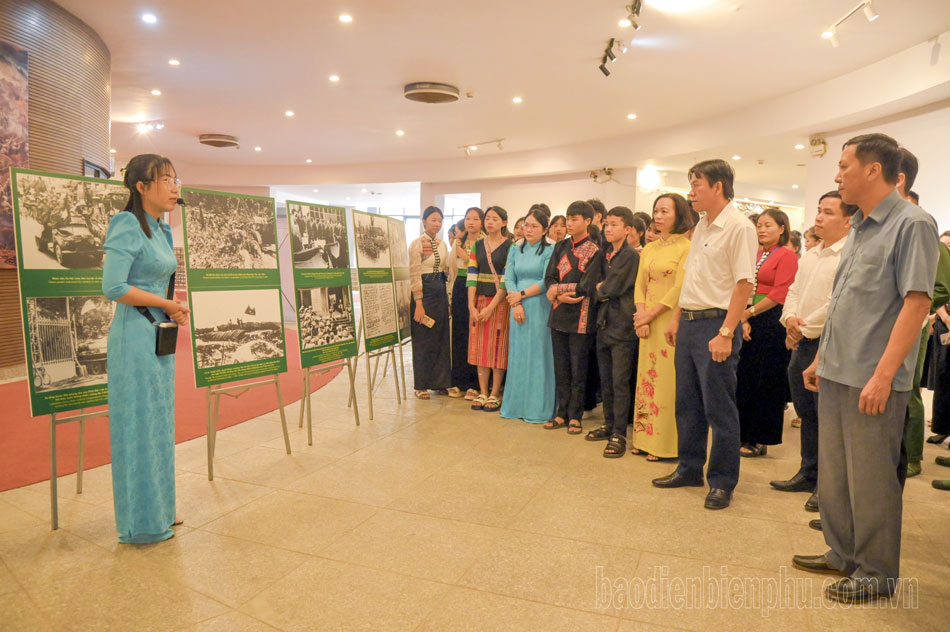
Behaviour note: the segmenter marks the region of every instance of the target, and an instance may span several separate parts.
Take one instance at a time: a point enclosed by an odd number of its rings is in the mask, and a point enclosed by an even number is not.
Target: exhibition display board
[[[411,285],[409,273],[409,262],[405,223],[400,219],[390,217],[386,219],[389,224],[389,241],[390,245],[395,297],[395,305],[399,340],[403,341],[411,336]]]
[[[378,215],[354,210],[352,214],[354,227],[362,316],[362,327],[366,352],[372,351],[396,344],[398,340],[398,334],[394,299],[393,276],[388,218]]]
[[[296,310],[302,367],[306,368],[352,357],[358,354],[347,231],[344,208],[305,203],[287,200],[287,210],[292,260]]]
[[[107,404],[107,339],[115,305],[103,296],[101,287],[105,237],[112,216],[123,209],[128,198],[128,191],[120,182],[13,168],[10,174],[20,293],[30,398],[31,414],[37,416]]]
[[[182,190],[182,217],[191,324],[193,356],[196,386],[202,387],[286,372],[287,366],[277,250],[276,212],[273,198],[234,194],[186,188]]]

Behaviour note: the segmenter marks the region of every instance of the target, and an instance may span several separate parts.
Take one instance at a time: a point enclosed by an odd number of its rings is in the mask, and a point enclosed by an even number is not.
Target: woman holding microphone
[[[124,210],[112,218],[106,235],[102,287],[105,297],[117,303],[108,338],[107,358],[109,418],[115,515],[120,543],[148,543],[166,540],[174,535],[171,526],[177,525],[174,462],[174,390],[175,358],[173,354],[161,355],[156,336],[174,328],[153,326],[171,318],[179,327],[187,324],[189,308],[166,297],[177,262],[173,251],[171,229],[161,216],[173,210],[179,199],[180,181],[170,160],[154,153],[132,157],[125,170],[124,183],[129,191],[129,199]]]

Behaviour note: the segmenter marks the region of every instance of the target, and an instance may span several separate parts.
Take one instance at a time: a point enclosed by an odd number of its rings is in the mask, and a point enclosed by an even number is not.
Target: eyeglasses
[[[170,188],[174,185],[174,187],[180,189],[181,187],[181,178],[173,178],[169,176],[164,176],[157,179],[157,181],[161,183]]]

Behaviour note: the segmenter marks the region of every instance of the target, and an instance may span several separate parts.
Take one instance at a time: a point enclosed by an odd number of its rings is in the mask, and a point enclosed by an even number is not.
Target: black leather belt
[[[716,308],[709,308],[711,309],[697,310],[692,310],[682,309],[681,312],[682,318],[686,320],[691,321],[714,318],[723,318],[727,315],[727,310]]]

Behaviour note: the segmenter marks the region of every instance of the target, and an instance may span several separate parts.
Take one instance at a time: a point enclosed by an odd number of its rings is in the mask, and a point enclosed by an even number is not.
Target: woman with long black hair
[[[452,330],[451,350],[452,358],[451,381],[453,386],[449,391],[449,397],[459,397],[463,395],[466,400],[474,400],[478,395],[478,378],[476,368],[468,362],[469,326],[469,298],[466,284],[469,261],[475,242],[484,237],[483,226],[483,211],[477,207],[470,207],[461,222],[462,226],[457,233],[453,249],[453,256],[456,268],[456,275],[453,283],[452,302]]]
[[[156,328],[136,306],[144,307],[155,322],[166,321],[166,314],[180,326],[187,324],[188,307],[165,297],[177,265],[172,244],[171,228],[161,217],[175,208],[180,192],[180,181],[170,160],[159,155],[145,154],[132,158],[125,169],[124,182],[129,191],[129,199],[123,212],[117,213],[110,222],[104,246],[106,255],[103,269],[102,290],[107,298],[118,303],[109,332],[107,354],[109,421],[115,517],[120,543],[147,543],[165,540],[175,535],[170,527],[177,525],[174,464],[174,391],[175,355],[156,355]]]
[[[449,344],[449,309],[446,285],[451,264],[445,244],[437,236],[442,229],[443,212],[435,206],[428,206],[422,214],[424,233],[409,245],[409,268],[414,307],[411,325],[414,384],[415,396],[420,399],[430,399],[429,390],[440,391],[449,387],[451,378],[451,360],[446,351]]]

